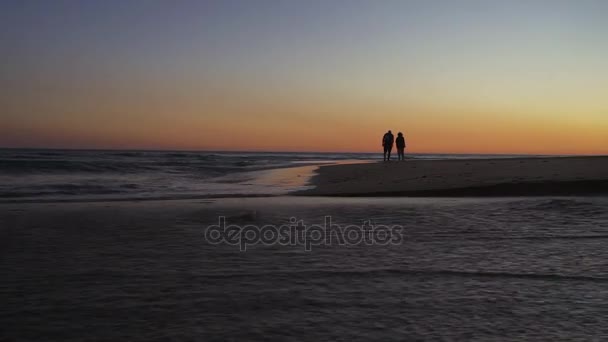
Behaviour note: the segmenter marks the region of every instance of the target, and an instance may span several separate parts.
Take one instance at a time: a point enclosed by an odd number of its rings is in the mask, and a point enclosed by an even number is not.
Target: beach
[[[608,279],[605,243],[608,238],[608,196],[576,186],[577,194],[532,196],[530,191],[509,198],[504,191],[472,196],[461,190],[485,185],[533,182],[602,182],[606,173],[605,157],[511,158],[424,155],[404,162],[379,163],[366,155],[138,152],[4,151],[0,172],[2,179],[0,209],[0,327],[0,341],[199,340],[399,341],[404,340],[571,340],[606,337],[604,289]],[[423,196],[418,192],[431,190],[443,191]],[[458,189],[447,197],[444,189]]]
[[[253,0],[205,1],[7,1],[0,1],[3,59],[0,65],[0,321],[0,342],[201,341],[291,342],[512,341],[608,341],[608,0],[568,1],[405,1],[257,1]]]
[[[608,156],[592,157],[539,157],[490,159],[414,160],[342,165],[321,166],[313,180],[314,189],[298,192],[299,195],[326,196],[515,196],[585,195],[592,194],[608,194]]]

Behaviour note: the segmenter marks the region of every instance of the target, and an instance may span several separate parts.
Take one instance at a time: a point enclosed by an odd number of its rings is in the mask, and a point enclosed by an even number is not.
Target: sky
[[[0,2],[0,147],[276,151],[331,151],[372,152],[381,150],[381,136],[388,130],[404,133],[410,153],[440,153],[608,154],[608,0],[515,0],[511,1],[433,0],[318,0],[116,1],[49,1],[5,0]]]

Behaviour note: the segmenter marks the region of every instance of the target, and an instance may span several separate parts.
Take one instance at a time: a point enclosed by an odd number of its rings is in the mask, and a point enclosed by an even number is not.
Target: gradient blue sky
[[[376,151],[379,137],[387,129],[404,130],[415,152],[608,153],[608,26],[608,1],[347,1],[1,1],[0,6],[0,39],[4,60],[0,66],[1,108],[0,147],[134,148],[269,150],[327,150]]]

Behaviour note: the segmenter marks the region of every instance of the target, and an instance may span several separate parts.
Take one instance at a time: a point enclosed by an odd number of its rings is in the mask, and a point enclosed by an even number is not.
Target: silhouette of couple
[[[394,143],[396,143],[398,154],[398,160],[404,160],[404,150],[406,146],[404,137],[401,132],[398,133],[398,137],[396,139],[390,130],[386,133],[385,133],[382,139],[382,145],[384,149],[384,161],[390,161],[391,152]]]

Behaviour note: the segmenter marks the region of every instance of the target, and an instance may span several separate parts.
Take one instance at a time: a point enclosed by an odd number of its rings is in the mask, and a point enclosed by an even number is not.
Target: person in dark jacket
[[[388,132],[384,134],[382,141],[382,145],[384,150],[384,161],[390,161],[390,157],[392,148],[394,143],[394,137],[391,131],[389,130]]]
[[[398,153],[398,160],[404,160],[404,150],[406,146],[404,137],[402,133],[400,132],[399,131],[398,136],[396,139],[396,145]]]

